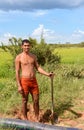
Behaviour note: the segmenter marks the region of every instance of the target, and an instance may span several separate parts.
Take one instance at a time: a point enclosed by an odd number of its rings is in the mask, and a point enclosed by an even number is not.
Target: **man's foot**
[[[22,120],[28,120],[28,117],[26,117],[22,116]]]
[[[23,120],[28,120],[28,118],[23,118]]]
[[[40,117],[39,116],[35,116],[35,122],[39,122],[40,121]]]

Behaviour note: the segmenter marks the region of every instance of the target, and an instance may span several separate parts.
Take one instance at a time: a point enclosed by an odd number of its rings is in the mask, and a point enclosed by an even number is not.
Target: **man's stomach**
[[[27,78],[32,79],[30,78],[35,78],[36,76],[37,75],[33,72],[29,73],[30,72],[23,72],[21,75],[21,77]]]

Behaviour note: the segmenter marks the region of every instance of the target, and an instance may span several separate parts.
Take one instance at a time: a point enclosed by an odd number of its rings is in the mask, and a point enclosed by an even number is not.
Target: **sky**
[[[79,43],[84,41],[84,0],[41,0],[0,0],[0,45],[2,41],[3,42],[7,44],[8,44],[8,39],[13,37],[25,39],[27,38],[28,39],[29,37],[37,39],[37,41],[40,41],[41,35],[42,33],[46,43],[68,43],[66,42],[73,43]]]

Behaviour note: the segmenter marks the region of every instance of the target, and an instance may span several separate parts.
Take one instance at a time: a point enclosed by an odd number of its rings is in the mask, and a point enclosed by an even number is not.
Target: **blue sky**
[[[39,41],[40,40],[41,34],[43,31],[43,36],[46,42],[49,43],[67,43],[65,42],[76,43],[83,42],[84,40],[84,0],[44,0],[13,0],[2,0],[4,1],[0,1],[0,42],[3,42],[8,43],[8,39],[14,36],[14,37],[18,38],[22,38],[22,39],[30,37],[35,38]]]

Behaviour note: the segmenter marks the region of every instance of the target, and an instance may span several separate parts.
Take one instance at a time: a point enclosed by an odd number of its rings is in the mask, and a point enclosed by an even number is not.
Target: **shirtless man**
[[[33,101],[33,105],[36,119],[38,120],[39,118],[39,90],[36,78],[35,69],[42,74],[48,76],[48,77],[52,77],[53,75],[52,73],[48,73],[42,69],[39,65],[37,61],[37,59],[35,55],[30,53],[30,51],[31,45],[29,40],[25,39],[22,42],[22,48],[23,52],[16,56],[15,62],[16,78],[17,83],[18,87],[18,91],[22,96],[22,107],[23,115],[25,120],[28,120],[27,113],[27,105],[28,97],[29,93],[31,93]]]

